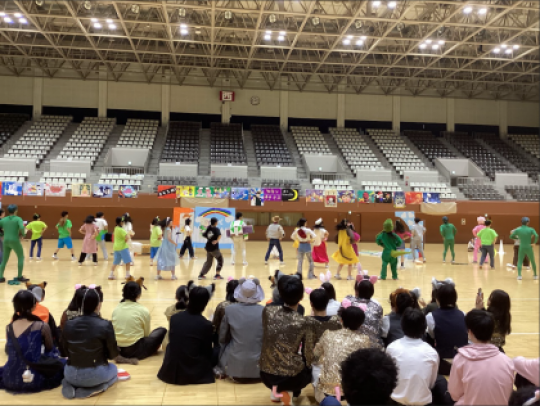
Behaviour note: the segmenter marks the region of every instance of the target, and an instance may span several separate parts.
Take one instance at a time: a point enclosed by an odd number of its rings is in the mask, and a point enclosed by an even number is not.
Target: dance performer
[[[352,266],[360,261],[354,250],[353,245],[355,243],[354,232],[348,225],[347,219],[343,219],[336,227],[337,233],[338,233],[337,238],[338,250],[331,256],[339,265],[335,277],[337,279],[341,279],[340,273],[344,265],[348,265],[348,275],[347,280],[352,280]]]
[[[231,258],[231,265],[235,265],[236,255],[238,252],[242,252],[243,265],[246,266],[248,265],[246,257],[246,251],[245,240],[248,235],[243,233],[243,228],[245,224],[243,220],[243,216],[241,212],[237,212],[235,218],[237,219],[231,223],[230,229],[230,233],[233,244],[232,243]]]
[[[315,238],[315,234],[312,230],[307,227],[307,221],[305,218],[301,218],[298,223],[300,228],[294,231],[291,237],[293,240],[298,241],[299,244],[297,252],[297,274],[302,275],[303,271],[302,272],[304,257],[307,258],[309,264],[308,279],[315,279],[316,277],[314,273],[314,260],[313,262],[311,243]]]
[[[324,227],[323,223],[322,218],[315,221],[314,232],[316,237],[313,245],[312,256],[315,263],[325,263],[325,268],[329,268],[329,258],[328,258],[326,242],[328,238],[329,233]]]
[[[478,232],[485,228],[485,224],[486,218],[481,216],[477,217],[477,221],[478,225],[473,228],[472,233],[475,238],[474,248],[473,255],[473,263],[477,263],[478,261],[478,253],[481,247],[481,242],[479,237],[478,239]]]
[[[168,217],[159,223],[163,233],[162,243],[156,255],[157,259],[157,274],[155,278],[157,280],[162,280],[161,271],[171,271],[171,280],[177,280],[175,273],[175,266],[179,264],[179,259],[176,253],[176,243],[172,237],[172,229],[173,223],[172,218]]]
[[[24,254],[20,239],[25,235],[25,230],[22,219],[17,216],[18,209],[17,205],[8,205],[8,216],[0,219],[0,228],[2,228],[4,232],[3,249],[3,258],[0,267],[0,284],[5,282],[4,274],[5,268],[9,259],[11,251],[14,250],[18,258],[18,277],[14,280],[21,282],[25,282],[29,280],[22,275],[24,264]]]
[[[128,241],[128,245],[130,256],[131,260],[132,258],[131,266],[134,266],[133,257],[134,259],[134,254],[132,246],[132,242],[131,240],[135,233],[133,230],[132,220],[129,214],[129,213],[126,212],[123,216],[124,220],[123,225],[123,229],[126,231],[129,238]]]
[[[402,241],[400,237],[393,232],[394,225],[391,219],[387,219],[383,224],[383,231],[377,235],[376,240],[377,245],[383,247],[382,256],[382,265],[380,279],[382,280],[386,280],[388,263],[390,264],[393,281],[398,279],[397,266],[397,257],[402,253],[395,250],[402,245]]]
[[[116,279],[115,273],[117,266],[123,262],[126,268],[126,272],[125,279],[130,278],[130,268],[132,261],[129,249],[128,243],[130,238],[127,232],[123,227],[125,218],[123,217],[116,217],[116,226],[114,230],[114,245],[113,243],[114,258],[112,267],[111,272],[108,278],[110,280]]]
[[[487,254],[491,255],[490,256],[490,263],[491,269],[495,269],[494,255],[495,255],[494,245],[497,241],[498,235],[495,230],[491,229],[491,221],[486,219],[485,225],[487,226],[478,233],[478,237],[481,241],[481,251],[482,253],[480,261],[480,266],[484,266],[483,265],[486,259]]]
[[[444,216],[442,219],[443,223],[440,227],[440,232],[443,239],[444,244],[443,259],[443,263],[446,262],[446,255],[449,247],[451,253],[452,259],[452,263],[456,262],[455,261],[455,256],[454,247],[455,235],[457,232],[457,230],[453,224],[449,222],[448,217]]]
[[[150,266],[153,266],[153,261],[160,248],[162,244],[163,236],[163,231],[160,225],[160,221],[159,217],[155,217],[152,221],[150,229],[151,233],[150,242]]]
[[[413,257],[413,260],[419,260],[420,258],[416,258],[416,249],[419,253],[419,257],[421,254],[424,264],[426,261],[425,255],[423,249],[423,237],[427,229],[421,224],[420,225],[421,219],[417,217],[413,220],[415,221],[415,225],[411,228],[412,232],[412,236],[410,245]]]
[[[74,253],[72,240],[71,236],[72,222],[68,218],[69,213],[66,211],[61,212],[61,218],[56,226],[59,234],[58,241],[57,249],[53,254],[53,259],[58,260],[57,252],[65,246],[70,249],[72,257],[72,261],[76,260]]]
[[[219,222],[217,218],[211,217],[210,224],[202,234],[203,237],[207,239],[205,249],[207,253],[207,257],[198,277],[199,280],[206,279],[206,275],[212,267],[214,258],[217,260],[216,273],[214,277],[216,281],[224,278],[220,275],[224,260],[219,247],[219,242],[221,238],[221,232],[219,228]]]
[[[187,249],[191,260],[196,259],[195,254],[194,256],[194,251],[191,238],[193,231],[190,226],[191,222],[191,218],[187,218],[185,221],[185,225],[183,231],[184,237],[184,241],[179,254],[179,258],[183,258],[183,254],[184,255]]]
[[[513,256],[512,263],[507,263],[507,267],[514,269],[518,268],[517,267],[518,260],[519,254],[519,250],[520,242],[519,238],[515,238],[514,241],[513,252]],[[530,269],[530,264],[529,257],[525,256],[523,261],[523,265],[526,269]],[[511,230],[511,234],[513,234],[517,229],[516,227],[515,229]]]
[[[2,262],[3,258],[3,244],[4,232],[2,228],[0,226],[0,263]],[[4,210],[0,208],[0,219],[4,218],[5,216],[5,212]]]
[[[517,279],[521,281],[522,277],[521,272],[524,258],[526,255],[529,259],[534,273],[533,279],[538,280],[535,258],[533,249],[531,245],[532,238],[534,235],[534,245],[538,242],[539,237],[536,231],[532,228],[528,226],[530,219],[527,217],[522,217],[522,226],[516,229],[510,236],[511,239],[519,239],[520,243],[519,247],[517,269],[518,267],[518,275]]]
[[[29,259],[32,260],[33,258],[33,254],[35,246],[37,245],[37,249],[36,258],[37,261],[41,261],[42,239],[43,234],[47,228],[46,224],[40,220],[40,214],[35,213],[33,217],[33,221],[26,226],[26,230],[31,231],[32,233],[31,238],[31,242]]]
[[[92,256],[93,263],[96,267],[98,265],[97,258],[97,243],[96,238],[99,234],[99,230],[97,225],[95,223],[95,218],[93,215],[89,215],[85,220],[85,225],[84,223],[78,231],[85,236],[83,242],[80,257],[78,263],[81,267],[87,256],[89,254],[93,255]]]
[[[98,244],[102,250],[103,258],[106,262],[108,259],[108,254],[106,246],[105,235],[108,231],[108,224],[104,216],[104,212],[97,212],[95,218],[95,223],[98,228],[99,232],[98,236],[96,238]]]
[[[265,265],[268,265],[268,260],[274,248],[277,250],[279,257],[281,265],[284,265],[283,258],[283,253],[281,245],[281,241],[285,235],[283,228],[279,223],[280,219],[279,216],[274,216],[272,219],[273,223],[269,225],[266,231],[266,237],[269,242],[269,246],[267,252],[265,256]]]
[[[395,221],[395,227],[394,232],[401,238],[402,242],[401,246],[397,248],[401,250],[405,250],[405,241],[409,239],[413,235],[408,231],[406,230],[405,225],[401,222],[400,218]],[[400,263],[400,269],[405,269],[404,265],[404,261],[405,257],[403,254],[400,258],[401,265]]]
[[[354,241],[352,244],[353,249],[358,258],[359,257],[358,242],[359,242],[361,238],[359,234],[357,232],[356,234],[355,228],[351,221],[349,219],[347,222],[347,227],[352,231],[353,235]]]

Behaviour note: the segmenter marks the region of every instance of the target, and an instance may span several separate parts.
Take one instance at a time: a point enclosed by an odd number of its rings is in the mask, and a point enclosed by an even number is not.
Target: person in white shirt
[[[236,254],[240,252],[242,253],[243,265],[246,266],[248,265],[246,257],[246,248],[245,241],[247,238],[247,234],[244,234],[243,229],[245,225],[243,218],[242,212],[237,212],[235,218],[237,219],[231,223],[230,230],[230,235],[233,242],[231,253],[231,265],[235,265],[236,258]]]
[[[133,230],[132,220],[129,214],[129,213],[126,212],[123,216],[124,220],[124,224],[122,227],[127,233],[129,237],[128,245],[130,253],[132,260],[134,256],[132,245],[131,237],[135,235],[134,231]],[[134,267],[134,264],[133,259],[130,265]]]
[[[190,226],[191,222],[191,221],[190,217],[185,220],[185,225],[183,231],[184,237],[184,241],[179,254],[179,258],[183,258],[184,255],[186,250],[188,250],[189,256],[191,260],[196,259],[191,239],[193,231]]]
[[[411,239],[410,246],[413,256],[414,260],[420,259],[416,257],[416,251],[417,249],[422,256],[424,264],[426,261],[425,255],[423,249],[423,237],[427,229],[421,224],[420,225],[421,219],[417,217],[414,219],[415,225],[411,227],[412,238]]]
[[[301,218],[298,223],[299,228],[292,233],[291,238],[292,239],[299,242],[299,245],[297,253],[298,264],[297,265],[297,274],[302,275],[302,271],[304,258],[308,259],[309,265],[308,279],[315,279],[314,270],[314,262],[312,256],[311,247],[311,243],[315,240],[316,236],[314,232],[311,229],[307,228],[307,221],[305,218]]]
[[[108,224],[104,217],[104,212],[96,212],[95,223],[98,229],[99,233],[97,239],[98,244],[101,249],[103,256],[103,260],[108,260],[108,254],[105,242],[105,238],[104,236],[108,231]]]
[[[446,381],[443,376],[438,376],[439,357],[436,351],[427,343],[422,340],[427,325],[425,316],[420,309],[408,308],[403,314],[401,321],[401,326],[404,333],[404,337],[393,342],[388,346],[386,352],[395,361],[398,371],[398,384],[390,397],[396,402],[405,405],[413,405],[442,404],[447,387]]]

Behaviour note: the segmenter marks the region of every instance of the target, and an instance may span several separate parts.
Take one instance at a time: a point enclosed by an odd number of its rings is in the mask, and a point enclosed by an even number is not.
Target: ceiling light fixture
[[[27,24],[28,22],[26,18],[19,18],[19,23],[23,24]]]
[[[102,28],[102,25],[98,22],[97,22],[93,24],[94,28],[98,28],[96,29]]]
[[[355,23],[355,27],[358,29],[362,28],[363,24],[364,23],[360,20],[357,20]]]
[[[313,17],[312,20],[312,24],[316,26],[319,25],[320,21],[320,18],[318,17]]]
[[[19,18],[23,17],[22,16],[22,14],[17,12],[18,13],[14,13],[14,17]]]
[[[512,53],[512,49],[506,49],[505,52],[505,54],[511,54]]]
[[[232,12],[228,10],[226,12],[225,10],[224,17],[224,18],[228,20],[232,19]]]
[[[439,45],[438,44],[434,44],[433,46],[432,44],[432,48],[433,50],[437,50],[439,47]]]
[[[272,33],[272,31],[268,30],[266,32],[267,35],[271,35]]]
[[[357,39],[356,45],[358,46],[362,46],[364,43],[360,38],[358,41]]]
[[[271,23],[275,23],[277,19],[275,14],[271,14],[269,17],[269,22]]]
[[[507,45],[506,44],[502,44],[501,47],[501,48],[506,49],[507,47]]]
[[[84,8],[87,10],[91,10],[92,6],[92,2],[87,0],[87,1],[84,2]]]
[[[268,41],[271,40],[271,35],[267,34],[264,36],[264,39]]]
[[[133,4],[130,9],[132,13],[138,14],[140,12],[140,8],[139,5],[135,4]]]
[[[445,41],[443,40],[439,40],[438,43],[440,45],[444,45],[445,43]]]
[[[350,45],[351,42],[350,39],[344,39],[343,42],[344,45]]]
[[[374,8],[378,8],[381,4],[381,2],[377,0],[378,1],[373,1],[372,3],[372,7]]]
[[[363,41],[364,41],[368,38],[366,36],[362,36],[359,38]]]
[[[426,44],[420,44],[419,47],[421,49],[425,49],[426,48]]]
[[[391,9],[395,9],[397,5],[397,2],[395,1],[390,1],[387,5],[388,8]]]
[[[41,7],[42,5],[43,7],[44,1],[45,0],[36,0],[35,2],[37,6]]]
[[[187,28],[187,25],[183,23],[181,25],[180,23],[180,28],[184,28],[183,29]]]
[[[487,12],[487,8],[482,8],[478,10],[478,14],[483,15],[485,15]]]
[[[515,50],[519,49],[519,45],[515,44],[514,46],[513,44],[513,49]]]
[[[3,17],[6,15],[4,12],[0,12],[0,16]]]
[[[116,29],[116,25],[114,24],[110,24],[108,25],[109,29],[114,30]]]
[[[286,34],[286,32],[284,31],[280,31],[279,34],[281,36],[285,36]]]
[[[186,35],[188,34],[188,30],[186,29],[181,29],[180,31],[181,35]]]
[[[500,53],[500,48],[494,48],[492,51],[492,52],[497,54]]]
[[[284,40],[284,36],[280,35],[279,37],[278,35],[278,41],[283,41]]]
[[[13,22],[11,21],[13,20],[9,17],[4,17],[4,22],[9,23]]]
[[[473,10],[471,6],[468,6],[464,8],[463,11],[466,14],[470,14],[472,11]]]
[[[428,39],[424,42],[427,44],[431,44],[432,42],[432,40],[430,39]]]
[[[91,18],[91,22],[95,23],[99,21],[98,20],[97,18]]]
[[[352,39],[353,37],[353,35],[347,35],[346,39],[347,38],[348,39]]]
[[[106,19],[106,21],[108,24],[112,24],[113,22],[113,20],[111,19]]]

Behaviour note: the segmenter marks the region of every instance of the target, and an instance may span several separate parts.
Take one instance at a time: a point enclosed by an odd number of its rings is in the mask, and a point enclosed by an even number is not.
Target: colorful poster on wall
[[[263,192],[260,188],[251,188],[249,193],[250,205],[258,207],[259,206],[264,206],[265,196]]]
[[[23,186],[23,195],[26,196],[42,196],[44,195],[45,185],[44,183],[36,182],[25,182]]]
[[[339,190],[338,193],[338,203],[356,203],[356,195],[354,190]]]
[[[45,196],[52,197],[64,197],[66,196],[67,186],[66,184],[55,184],[45,183]]]
[[[229,187],[214,187],[214,198],[227,199],[229,199],[231,195],[231,188]]]
[[[195,197],[198,198],[214,198],[214,188],[212,187],[205,187],[199,186],[195,188]]]
[[[138,190],[136,186],[130,185],[121,185],[118,190],[118,194],[120,198],[137,198],[138,196]]]
[[[402,208],[406,207],[406,204],[405,193],[401,191],[397,191],[399,192],[393,192],[393,197],[394,207],[397,208]]]
[[[431,193],[424,193],[423,195],[423,199],[424,203],[441,203],[440,198],[440,193],[433,193],[429,192]]]
[[[231,199],[234,200],[242,200],[246,201],[249,200],[249,189],[247,188],[232,188],[231,195]]]
[[[109,184],[93,184],[92,189],[92,197],[97,198],[112,198],[113,194],[113,186]]]
[[[194,209],[190,208],[178,207],[173,208],[173,225],[180,228],[180,232],[183,233],[186,219],[191,219],[191,224],[194,225]]]
[[[22,194],[23,187],[21,182],[18,182],[6,181],[2,183],[2,195],[11,196],[21,196]]]
[[[307,189],[306,192],[306,202],[309,203],[323,203],[324,201],[323,190],[315,189]]]
[[[359,203],[375,203],[375,196],[376,196],[374,191],[363,190],[359,190],[357,193]]]
[[[91,197],[92,186],[93,185],[84,183],[79,183],[81,184],[72,184],[72,197],[78,197],[87,198]]]
[[[219,208],[197,207],[195,209],[195,214],[194,229],[192,237],[193,246],[196,248],[203,248],[208,240],[202,236],[203,233],[210,224],[210,219],[214,217],[218,220],[217,226],[220,230],[221,234],[221,238],[219,243],[220,249],[230,249],[232,246],[232,239],[226,235],[226,231],[230,229],[230,226],[234,219],[236,213],[235,208]]]
[[[166,185],[158,185],[158,192],[157,194],[158,198],[163,199],[176,199],[176,186]]]
[[[287,202],[298,201],[299,199],[300,194],[298,189],[282,189],[282,201]]]
[[[328,190],[324,190],[324,199],[325,207],[337,207],[337,201],[338,195],[337,190],[334,190],[330,189]]]
[[[265,188],[264,190],[263,188],[264,200],[267,201],[272,201],[276,202],[277,201],[281,202],[282,200],[282,189],[276,188]]]
[[[177,198],[186,197],[195,197],[195,186],[177,186],[176,189],[176,196]]]
[[[378,203],[392,203],[392,192],[388,191],[376,191],[375,194],[375,202]]]
[[[406,203],[407,205],[416,204],[421,204],[423,201],[423,193],[421,192],[406,192],[405,195]]]

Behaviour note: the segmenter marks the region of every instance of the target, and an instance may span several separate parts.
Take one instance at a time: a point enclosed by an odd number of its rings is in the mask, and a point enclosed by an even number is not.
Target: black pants
[[[223,266],[223,261],[224,263],[223,257],[219,249],[217,249],[213,251],[207,251],[207,258],[201,270],[200,275],[203,276],[207,274],[211,268],[213,264],[214,257],[217,261],[216,273],[219,274]]]
[[[438,374],[442,375],[446,375],[446,376],[450,375],[450,372],[452,364],[451,364],[447,361],[446,360],[441,358],[440,361],[438,372]]]
[[[192,244],[191,237],[186,237],[181,248],[179,256],[181,259],[184,255],[186,250],[188,250],[188,251],[190,258],[194,258],[194,250]]]
[[[85,260],[87,255],[91,255],[86,253],[81,252],[78,263],[83,263]],[[92,253],[92,259],[94,263],[97,263],[97,253]]]
[[[279,258],[282,263],[283,261],[283,253],[280,241],[279,239],[270,239],[269,244],[269,246],[267,252],[265,256],[265,261],[268,261],[269,257],[274,246],[277,248],[279,254]]]
[[[142,360],[156,353],[160,347],[167,333],[167,329],[160,327],[152,331],[148,337],[141,338],[134,344],[128,347],[119,347],[120,353],[123,357],[128,358],[135,358],[139,360]]]
[[[482,245],[481,248],[481,253],[482,253],[480,261],[480,266],[482,266],[486,259],[486,257],[489,253],[490,259],[490,264],[491,268],[494,268],[494,257],[495,255],[494,250],[494,246],[493,244],[491,245]]]
[[[295,376],[282,376],[266,373],[262,371],[260,373],[262,381],[267,388],[271,389],[275,386],[277,386],[277,392],[293,392],[293,396],[296,397],[300,395],[302,389],[309,385],[312,379],[311,369],[307,367]]]

